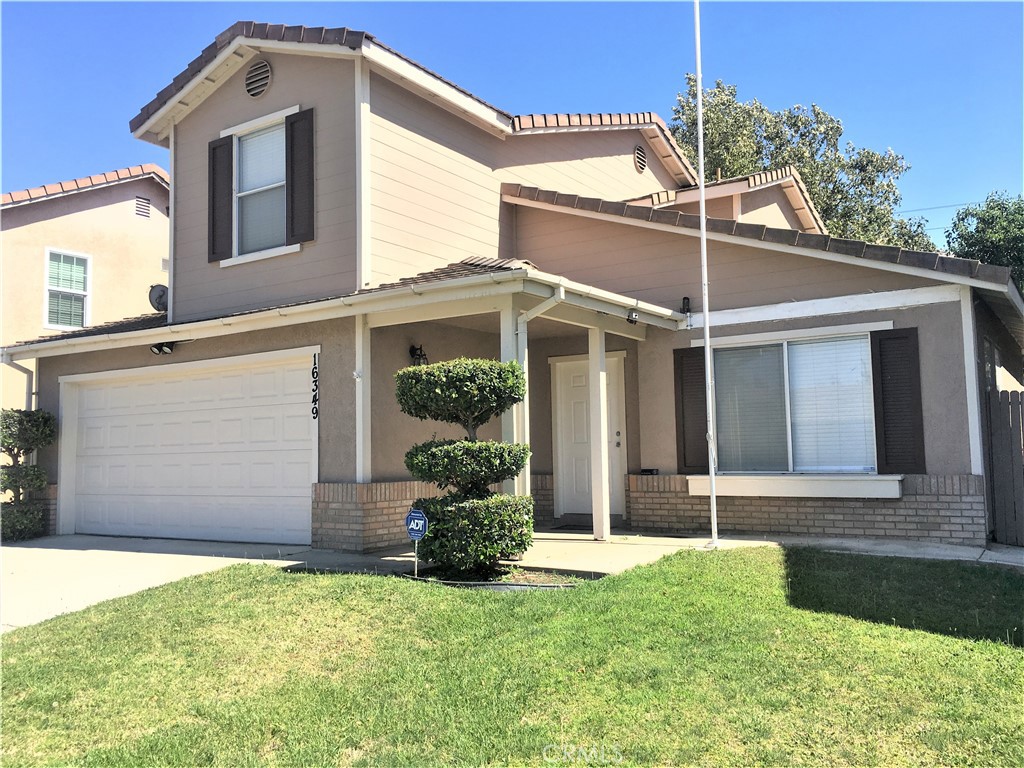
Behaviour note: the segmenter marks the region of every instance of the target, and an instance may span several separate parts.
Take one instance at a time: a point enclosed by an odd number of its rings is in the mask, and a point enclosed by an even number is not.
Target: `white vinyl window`
[[[237,255],[243,255],[285,246],[286,241],[285,128],[282,122],[236,137],[236,230]]]
[[[789,342],[746,347],[715,349],[715,397],[719,469],[724,472],[783,472],[864,473],[876,470],[870,344],[868,336]]]
[[[48,251],[46,294],[46,326],[54,328],[80,328],[86,326],[89,279],[89,258],[55,251]]]

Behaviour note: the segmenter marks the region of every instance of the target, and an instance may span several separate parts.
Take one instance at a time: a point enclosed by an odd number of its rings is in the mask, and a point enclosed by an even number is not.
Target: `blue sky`
[[[35,3],[0,3],[2,118],[0,182],[4,192],[150,161],[167,166],[167,152],[130,136],[128,121],[226,26],[239,19],[360,29],[511,113],[656,111],[668,120],[686,72],[694,70],[693,9],[690,2],[630,3],[428,3],[406,2],[346,3]],[[891,146],[913,165],[900,182],[904,211],[980,201],[993,189],[1021,194],[1024,160],[1024,8],[1021,3],[739,3],[707,1],[701,5],[705,86],[719,79],[738,85],[741,100],[756,98],[774,109],[815,102],[844,122],[846,140],[881,151]],[[943,228],[955,211],[954,206],[908,214],[928,217],[933,239],[944,246]]]

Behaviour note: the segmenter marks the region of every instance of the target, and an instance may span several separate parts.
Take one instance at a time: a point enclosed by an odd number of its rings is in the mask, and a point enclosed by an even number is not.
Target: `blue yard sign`
[[[428,520],[422,510],[417,509],[413,509],[407,514],[405,522],[409,537],[414,541],[418,541],[426,535],[428,527]]]
[[[422,510],[418,509],[411,509],[407,515],[405,521],[408,534],[410,538],[414,543],[414,576],[418,578],[418,542],[426,535],[428,528],[428,521],[426,516]]]

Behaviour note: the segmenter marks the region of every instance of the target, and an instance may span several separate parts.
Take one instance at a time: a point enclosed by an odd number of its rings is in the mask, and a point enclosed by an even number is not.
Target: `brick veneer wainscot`
[[[898,499],[832,499],[820,498],[718,497],[718,523],[720,532],[882,537],[949,544],[985,546],[987,539],[987,520],[983,477],[974,475],[906,475],[902,482],[902,497]],[[709,497],[689,495],[686,475],[629,475],[627,486],[632,528],[638,531],[683,533],[708,532],[709,526]]]

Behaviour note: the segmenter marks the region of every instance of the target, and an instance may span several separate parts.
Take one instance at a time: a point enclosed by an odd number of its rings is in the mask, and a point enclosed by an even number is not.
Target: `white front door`
[[[555,515],[576,514],[592,515],[591,476],[591,453],[589,411],[589,380],[588,363],[585,357],[562,361],[552,360],[553,388],[553,436],[555,500]],[[607,358],[609,489],[611,515],[623,515],[625,508],[624,479],[626,460],[625,408],[623,378],[623,355],[610,354]]]

